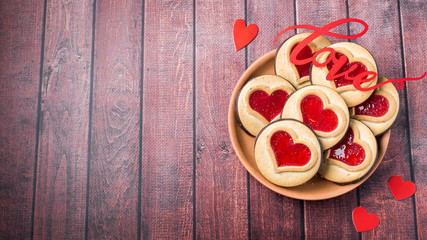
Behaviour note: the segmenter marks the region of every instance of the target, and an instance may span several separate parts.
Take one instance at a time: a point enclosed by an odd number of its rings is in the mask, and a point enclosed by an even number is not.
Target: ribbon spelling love
[[[315,31],[298,44],[292,52],[290,56],[290,61],[296,65],[303,65],[309,63],[313,63],[314,66],[319,67],[325,66],[332,61],[334,65],[330,70],[326,77],[327,80],[332,80],[342,76],[349,80],[353,80],[353,86],[360,91],[370,91],[390,82],[396,82],[396,89],[403,89],[405,81],[412,81],[419,80],[425,77],[427,73],[425,72],[421,77],[413,78],[391,79],[373,86],[365,88],[361,86],[362,83],[371,81],[377,77],[377,73],[372,71],[365,71],[355,76],[349,76],[350,73],[358,66],[354,65],[348,69],[338,74],[337,73],[346,62],[349,59],[344,55],[343,55],[337,59],[335,54],[335,50],[331,48],[324,48],[318,51],[311,57],[304,59],[297,59],[297,56],[301,50],[305,47],[312,41],[321,35],[325,35],[337,38],[346,39],[355,39],[364,35],[368,30],[368,24],[360,19],[352,18],[345,18],[330,23],[321,28],[309,25],[297,25],[286,28],[278,34],[274,42],[275,45],[281,35],[286,32],[293,29],[302,28],[313,30]],[[335,33],[328,31],[340,25],[352,22],[358,23],[363,25],[363,30],[359,33],[351,35],[344,35]],[[324,52],[330,52],[329,57],[323,62],[318,62],[316,58],[320,54]]]

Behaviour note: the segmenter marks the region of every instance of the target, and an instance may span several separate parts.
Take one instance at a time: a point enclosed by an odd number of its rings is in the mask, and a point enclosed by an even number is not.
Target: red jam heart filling
[[[249,98],[249,104],[251,108],[262,115],[266,119],[270,122],[273,119],[280,114],[289,95],[288,93],[282,90],[278,90],[274,91],[271,95],[262,90],[257,90],[252,93]]]
[[[380,117],[385,115],[388,111],[390,106],[389,107],[389,102],[387,98],[381,95],[376,95],[374,94],[364,102],[354,108],[355,110],[355,114],[358,115],[366,115],[376,117]]]
[[[354,143],[354,136],[353,129],[349,128],[344,137],[339,143],[330,149],[329,159],[330,158],[343,162],[348,165],[355,166],[360,165],[364,161],[365,157],[365,151],[361,145]]]
[[[329,109],[325,109],[322,101],[320,97],[313,95],[307,95],[301,102],[301,109],[303,118],[303,122],[307,124],[311,129],[326,132],[330,132],[336,129],[338,125],[338,118],[334,111]]]
[[[311,48],[307,45],[298,53],[296,58],[299,60],[307,59],[312,57],[313,55]],[[310,61],[309,63],[301,65],[295,65],[299,74],[300,78],[305,77],[303,76],[308,76],[309,74],[311,63]],[[292,48],[291,53],[292,53],[295,48],[298,44]]]
[[[356,65],[356,69],[349,73],[348,72],[348,76],[353,77],[354,77],[360,74],[360,73],[368,71],[367,67],[363,64],[359,62],[354,62],[350,64],[348,58],[347,59],[344,65],[338,70],[337,75],[349,70],[351,66]],[[347,79],[345,75],[334,79],[335,85],[337,88],[342,86],[351,85],[354,81]],[[327,69],[330,71],[334,65],[332,61],[327,64]],[[338,59],[342,56],[346,56],[344,54],[337,52],[335,54],[335,58]]]
[[[307,164],[310,160],[311,156],[311,151],[306,145],[302,144],[295,144],[291,136],[287,132],[283,131],[278,131],[273,134],[271,138],[270,143],[276,159],[278,167],[289,166],[303,166]]]

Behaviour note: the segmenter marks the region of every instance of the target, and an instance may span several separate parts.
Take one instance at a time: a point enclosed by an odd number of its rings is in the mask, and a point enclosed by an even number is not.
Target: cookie
[[[256,139],[254,153],[257,166],[260,171],[265,178],[274,184],[285,187],[291,187],[300,185],[311,179],[317,172],[322,161],[322,148],[315,134],[309,127],[302,123],[292,119],[282,119],[271,123],[264,128],[259,134]]]
[[[376,89],[373,94],[364,102],[350,109],[350,115],[351,117],[360,121],[370,128],[374,135],[379,135],[383,133],[390,128],[396,119],[399,111],[399,95],[396,89],[392,83],[388,83]],[[380,77],[380,82],[384,82],[388,80],[384,77]]]
[[[289,82],[279,76],[273,75],[262,75],[251,80],[246,83],[237,96],[235,102],[236,119],[238,120],[240,126],[248,133],[253,136],[256,136],[262,128],[275,119],[278,119],[285,103],[290,94],[295,90]]]
[[[333,182],[342,184],[355,182],[360,179],[368,173],[374,164],[377,156],[377,144],[376,139],[371,130],[365,125],[359,121],[354,119],[351,119],[349,127],[343,139],[335,146],[325,152],[324,157],[324,163],[318,173],[324,178]]]
[[[290,118],[298,120],[308,125],[316,134],[318,136],[323,149],[327,149],[338,143],[344,135],[348,127],[349,121],[349,112],[346,103],[338,93],[328,87],[312,85],[300,89],[294,92],[288,99],[281,114],[281,118]]]
[[[312,33],[302,33],[293,36],[286,40],[277,50],[275,60],[275,70],[276,74],[290,81],[291,84],[297,89],[301,88],[310,84],[309,78],[309,74],[311,62],[303,65],[295,65],[290,62],[290,54],[298,44]],[[321,49],[330,45],[331,44],[329,40],[322,36],[320,36],[311,42],[299,52],[296,59],[304,59],[312,57],[314,53]]]
[[[351,77],[354,77],[367,71],[371,71],[377,73],[376,77],[369,81],[361,84],[361,87],[365,88],[374,86],[378,80],[378,72],[376,62],[370,53],[363,47],[357,44],[348,42],[341,42],[330,45],[329,48],[333,48],[336,52],[334,58],[338,59],[344,55],[347,59],[346,63],[337,71],[337,75],[345,72],[351,68],[356,68],[347,75]],[[310,73],[310,79],[313,84],[329,87],[339,93],[345,101],[349,107],[352,107],[362,103],[370,97],[374,90],[364,91],[360,91],[353,86],[353,81],[346,78],[346,75],[337,77],[337,78],[331,80],[327,80],[327,74],[334,68],[334,64],[331,60],[329,63],[321,67],[312,66]],[[325,63],[331,54],[328,50],[319,54],[315,60],[319,63]]]

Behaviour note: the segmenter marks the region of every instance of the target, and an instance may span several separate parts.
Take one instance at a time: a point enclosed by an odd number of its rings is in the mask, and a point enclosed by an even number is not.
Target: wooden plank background
[[[426,80],[409,83],[400,91],[401,111],[394,126],[388,150],[383,161],[371,178],[358,188],[340,197],[322,201],[304,201],[288,198],[270,191],[249,175],[235,155],[228,133],[227,117],[229,98],[239,77],[249,65],[261,56],[274,49],[273,40],[282,29],[295,24],[308,24],[320,27],[332,21],[347,17],[360,18],[369,24],[367,35],[353,41],[366,47],[375,57],[381,75],[390,78],[419,77],[426,71],[427,3],[423,0],[358,1],[354,0],[321,2],[309,0],[280,1],[276,0],[204,1],[120,1],[106,0],[46,1],[1,1],[0,6],[0,174],[0,239],[308,239],[427,239],[427,163],[427,126],[422,120],[427,113]],[[258,25],[260,29],[257,37],[249,46],[236,53],[232,36],[233,22],[240,18]],[[372,231],[357,234],[352,222],[351,211],[358,205],[379,216],[380,225]],[[416,182],[416,196],[400,201],[394,199],[387,186],[388,179],[394,175]],[[333,30],[342,34],[359,32],[358,26],[350,24]],[[280,37],[281,42],[293,33]],[[331,38],[332,42],[343,41]]]

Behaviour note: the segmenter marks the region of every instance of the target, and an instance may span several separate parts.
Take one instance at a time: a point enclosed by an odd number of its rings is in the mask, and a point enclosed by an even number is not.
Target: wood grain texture
[[[1,1],[0,6],[0,115],[0,227],[0,239],[27,239],[31,237],[33,192],[35,160],[37,113],[37,109],[40,75],[41,40],[43,24],[43,1]]]
[[[92,239],[127,239],[136,238],[138,234],[138,213],[139,156],[140,148],[139,138],[140,126],[140,93],[141,71],[141,53],[142,9],[141,2],[121,1],[98,1],[96,7],[94,76],[93,89],[93,110],[91,136],[89,184],[88,237]]]
[[[305,225],[305,235],[307,239],[357,239],[359,234],[355,231],[351,217],[351,213],[357,204],[357,192],[354,190],[339,197],[322,201],[305,201],[304,205]],[[296,0],[297,10],[297,24],[306,24],[321,27],[331,22],[347,17],[347,9],[345,1],[336,1],[320,3],[317,1]],[[341,34],[347,34],[347,28],[345,24],[332,29],[333,32]],[[332,43],[345,41],[345,40],[327,37]],[[308,30],[298,29],[298,32],[305,32]]]
[[[418,239],[427,239],[427,179],[426,174],[427,170],[425,149],[427,149],[427,126],[425,122],[427,98],[427,81],[425,77],[423,80],[414,82],[407,83],[407,89],[411,150],[413,174],[413,180],[417,188],[415,196]],[[427,71],[427,44],[425,40],[427,36],[426,30],[427,22],[427,18],[426,14],[427,8],[427,3],[424,1],[401,1],[402,32],[404,47],[406,70],[405,77],[416,77],[420,76]],[[403,206],[410,205],[412,198],[400,201]],[[408,175],[405,180],[410,180]]]
[[[248,239],[247,173],[233,152],[229,135],[227,122],[228,108],[232,91],[240,76],[245,71],[245,52],[241,51],[236,53],[232,36],[234,20],[245,17],[244,1],[233,2],[229,1],[196,1],[196,93],[195,97],[196,111],[196,218],[196,239]]]
[[[362,238],[371,239],[415,239],[413,210],[413,206],[410,200],[404,203],[396,201],[390,192],[387,183],[390,177],[397,174],[405,179],[410,179],[410,171],[409,146],[407,126],[407,107],[405,103],[406,96],[404,90],[399,90],[401,111],[392,129],[391,137],[386,154],[382,162],[376,171],[366,183],[360,187],[360,204],[370,212],[374,213],[379,217],[380,226],[371,231],[362,233]],[[369,27],[369,31],[362,37],[352,41],[363,46],[371,52],[375,59],[379,70],[379,74],[391,79],[394,78],[402,78],[401,43],[399,32],[399,18],[397,1],[368,2],[364,2],[349,0],[349,16],[362,19],[368,23]],[[350,28],[352,34],[361,31],[356,29],[357,25],[351,25]],[[371,10],[369,11],[360,11],[365,8]],[[377,14],[370,14],[371,11]]]
[[[87,176],[87,151],[89,112],[91,55],[92,43],[92,16],[93,10],[91,1],[68,2],[48,1],[45,34],[45,46],[41,95],[42,101],[39,140],[37,179],[34,220],[34,239],[81,239],[85,237],[86,197]]]
[[[145,7],[143,94],[142,171],[142,198],[141,202],[142,216],[142,239],[169,239],[174,238],[191,239],[193,235],[193,1],[175,1],[171,2],[147,1]]]
[[[254,177],[250,177],[250,226],[251,238],[256,239],[300,239],[302,236],[302,220],[304,216],[301,215],[302,201],[289,198],[280,195],[268,189],[257,181]],[[247,47],[248,51],[248,61],[249,65],[262,56],[279,46],[280,42],[274,47],[273,42],[277,34],[287,27],[294,25],[294,15],[292,14],[294,10],[294,5],[292,1],[248,1],[247,6],[247,16],[248,24],[255,23],[259,26],[260,31],[256,39]],[[280,38],[285,39],[295,33],[294,30],[289,32]]]

